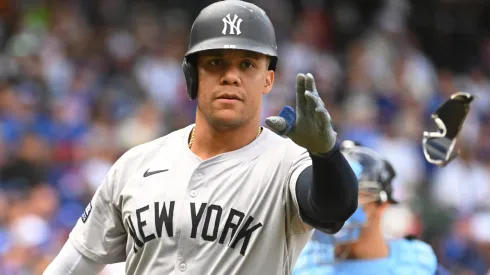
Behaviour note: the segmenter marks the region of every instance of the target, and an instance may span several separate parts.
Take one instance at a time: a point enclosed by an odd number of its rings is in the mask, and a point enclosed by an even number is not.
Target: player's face
[[[358,205],[361,206],[366,215],[367,220],[366,225],[366,227],[373,225],[378,217],[378,205],[376,202],[377,197],[372,193],[360,191],[358,195]]]
[[[202,113],[210,124],[217,128],[225,129],[232,128],[237,128],[255,118],[260,120],[260,114],[262,99],[262,95],[269,93],[272,88],[274,77],[274,72],[268,69],[269,59],[264,55],[242,50],[219,50],[215,51],[206,51],[201,53],[198,57],[197,65],[198,71],[198,112]]]
[[[378,197],[372,193],[359,191],[358,202],[359,206],[362,206],[367,218],[366,226],[363,230],[373,229],[374,228],[378,228],[380,225],[384,207],[385,208],[386,204],[379,205],[377,202]]]

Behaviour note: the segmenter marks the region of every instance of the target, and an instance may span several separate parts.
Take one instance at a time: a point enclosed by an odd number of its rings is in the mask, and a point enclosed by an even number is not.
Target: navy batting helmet
[[[198,77],[197,79],[196,60],[195,55],[202,51],[218,49],[236,49],[252,51],[266,55],[271,57],[269,69],[275,71],[277,63],[277,47],[274,28],[270,20],[264,11],[255,5],[247,2],[236,0],[225,0],[210,5],[203,9],[197,17],[194,22],[191,29],[188,50],[183,60],[182,68],[186,79],[188,96],[192,100],[197,97]]]
[[[346,140],[348,141],[342,141],[341,148],[342,153],[348,158],[360,164],[362,168],[359,177],[359,190],[362,191],[371,193],[376,195],[380,203],[388,202],[395,204],[399,202],[392,198],[392,181],[396,176],[396,172],[390,163],[379,154],[373,150],[362,146],[358,143]]]

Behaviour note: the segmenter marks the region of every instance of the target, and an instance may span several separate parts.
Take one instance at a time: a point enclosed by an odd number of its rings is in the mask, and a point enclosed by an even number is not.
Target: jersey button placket
[[[197,190],[193,189],[189,192],[189,193],[192,198],[195,198],[198,194]],[[196,171],[196,177],[198,180],[202,179],[203,175],[203,173],[199,171]]]
[[[187,265],[185,263],[181,263],[179,266],[179,270],[182,272],[183,272],[187,269]]]

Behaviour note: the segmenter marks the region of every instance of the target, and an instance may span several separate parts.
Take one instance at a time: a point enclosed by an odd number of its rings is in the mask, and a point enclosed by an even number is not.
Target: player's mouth
[[[226,94],[222,94],[216,98],[219,100],[224,101],[242,101],[242,99],[238,96],[234,94],[224,93]]]

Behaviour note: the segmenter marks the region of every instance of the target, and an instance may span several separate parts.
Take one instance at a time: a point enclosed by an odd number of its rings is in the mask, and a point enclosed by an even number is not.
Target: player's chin
[[[226,118],[228,117],[231,118],[235,117],[240,116],[241,113],[243,113],[244,105],[242,101],[236,100],[216,100],[215,102],[214,100],[212,107],[212,111],[214,115]]]
[[[237,109],[219,109],[214,111],[212,114],[212,119],[216,127],[217,126],[221,126],[218,128],[234,128],[240,126],[243,122],[243,114]]]

